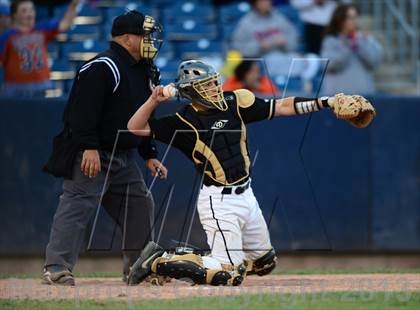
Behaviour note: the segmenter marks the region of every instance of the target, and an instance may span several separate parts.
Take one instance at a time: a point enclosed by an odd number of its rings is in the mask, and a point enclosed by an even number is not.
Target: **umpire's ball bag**
[[[52,153],[48,161],[44,167],[43,166],[43,171],[48,173],[56,177],[63,177],[67,179],[71,179],[73,170],[74,161],[79,151],[79,145],[72,137],[71,129],[67,126],[65,126],[62,132],[58,135],[54,137],[53,142],[53,146]]]

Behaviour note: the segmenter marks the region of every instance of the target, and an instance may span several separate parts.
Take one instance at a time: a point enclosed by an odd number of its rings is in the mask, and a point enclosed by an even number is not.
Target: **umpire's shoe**
[[[71,286],[75,286],[75,282],[73,274],[67,268],[60,266],[49,266],[44,269],[44,273],[42,277],[42,284],[55,285]]]
[[[140,283],[148,277],[151,273],[151,266],[154,260],[159,257],[164,253],[164,249],[154,242],[150,241],[142,251],[138,259],[133,265],[130,270],[127,281],[127,285],[136,285]]]
[[[133,253],[129,251],[123,251],[123,274],[122,281],[125,283],[127,283],[130,270],[131,266],[135,263],[139,256],[139,251],[133,252]]]

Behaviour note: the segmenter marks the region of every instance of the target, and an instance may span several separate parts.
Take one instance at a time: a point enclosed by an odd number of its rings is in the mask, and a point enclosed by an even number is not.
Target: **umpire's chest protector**
[[[196,111],[192,106],[188,106],[179,117],[183,121],[191,127],[195,135],[195,146],[192,154],[192,158],[199,171],[205,173],[205,179],[204,181],[206,185],[228,185],[239,184],[246,180],[250,173],[250,162],[246,136],[246,128],[241,118],[235,96],[230,92],[225,92],[225,98],[229,108],[225,111],[215,110],[210,110],[203,112]]]

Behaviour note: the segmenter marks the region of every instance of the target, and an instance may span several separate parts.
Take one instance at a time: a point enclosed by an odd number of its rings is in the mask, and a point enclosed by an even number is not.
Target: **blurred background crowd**
[[[416,0],[375,1],[371,0],[286,0],[219,1],[203,0],[175,1],[171,0],[119,1],[84,0],[62,1],[19,1],[0,0],[0,59],[2,64],[1,85],[1,95],[16,97],[66,97],[69,93],[76,70],[87,60],[108,47],[112,22],[114,17],[125,11],[134,9],[155,17],[164,27],[163,38],[164,42],[155,62],[161,71],[162,85],[174,81],[179,62],[184,59],[197,58],[210,62],[223,74],[225,90],[247,88],[261,95],[274,96],[299,94],[314,95],[330,95],[337,92],[368,94],[419,94],[419,7]]]

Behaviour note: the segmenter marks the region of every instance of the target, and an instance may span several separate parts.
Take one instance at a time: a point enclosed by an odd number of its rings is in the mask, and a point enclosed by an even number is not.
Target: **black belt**
[[[238,195],[241,194],[247,190],[250,186],[250,182],[249,182],[243,186],[239,186],[234,189],[234,193]],[[224,187],[222,191],[223,196],[224,195],[228,195],[232,194],[233,188],[231,187]]]

